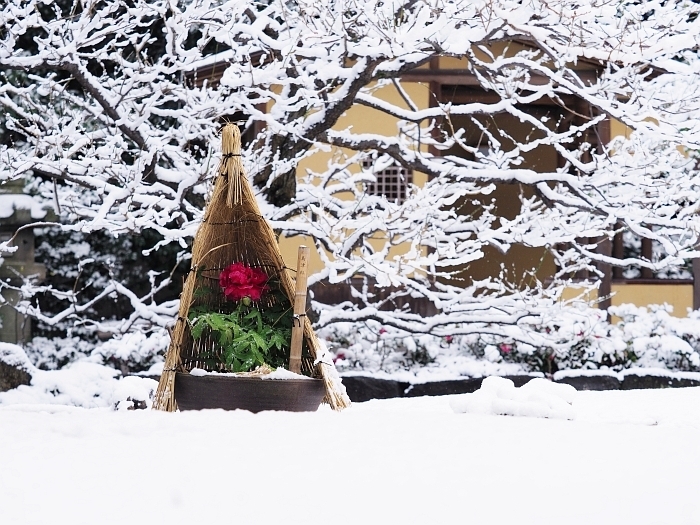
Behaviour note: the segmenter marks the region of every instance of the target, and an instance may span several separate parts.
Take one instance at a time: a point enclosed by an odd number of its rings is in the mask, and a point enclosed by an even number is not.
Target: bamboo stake
[[[308,261],[310,250],[307,246],[301,245],[298,250],[298,257],[295,292],[294,308],[293,310],[294,316],[291,339],[290,352],[290,360],[289,367],[291,372],[299,374],[301,371],[301,364],[302,346],[304,331],[304,320],[306,313],[306,305],[308,270]]]

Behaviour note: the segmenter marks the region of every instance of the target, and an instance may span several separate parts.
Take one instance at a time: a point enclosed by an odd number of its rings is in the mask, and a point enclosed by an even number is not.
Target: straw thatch
[[[222,130],[222,158],[217,179],[201,225],[194,239],[192,255],[192,267],[183,287],[180,308],[153,405],[155,409],[173,411],[177,409],[174,393],[175,372],[188,372],[195,367],[212,370],[211,363],[204,356],[220,351],[214,337],[192,338],[188,317],[191,308],[203,305],[210,309],[223,312],[231,308],[220,293],[207,293],[206,290],[217,290],[220,271],[235,262],[263,269],[276,283],[292,305],[295,291],[294,283],[285,267],[274,232],[261,214],[251,187],[244,172],[240,154],[240,132],[236,125],[228,124]],[[323,379],[326,387],[325,401],[337,410],[347,407],[350,402],[338,380],[333,364],[327,360],[314,364],[323,351],[308,318],[304,315],[304,349],[302,355],[302,373]]]

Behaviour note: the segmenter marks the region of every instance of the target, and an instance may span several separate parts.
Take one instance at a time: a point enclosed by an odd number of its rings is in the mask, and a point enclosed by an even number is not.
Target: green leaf
[[[195,322],[191,327],[191,333],[193,338],[198,340],[201,336],[203,332],[206,325],[204,322]]]
[[[259,348],[264,351],[268,351],[267,350],[269,346],[267,341],[257,333],[255,332],[251,332],[251,335],[253,340],[257,346]]]
[[[280,350],[288,344],[287,339],[283,335],[276,331],[271,337],[269,342],[271,347],[273,346]]]
[[[233,338],[232,330],[227,328],[219,331],[218,332],[220,336],[219,339],[219,343],[224,346],[228,344]]]

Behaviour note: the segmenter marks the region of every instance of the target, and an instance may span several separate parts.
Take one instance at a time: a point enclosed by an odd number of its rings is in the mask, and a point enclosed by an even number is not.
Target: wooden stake
[[[301,359],[306,309],[307,284],[308,274],[308,261],[310,250],[307,246],[301,245],[298,251],[298,260],[296,277],[295,298],[293,311],[294,315],[290,349],[290,357],[289,368],[291,372],[299,374],[301,371]]]

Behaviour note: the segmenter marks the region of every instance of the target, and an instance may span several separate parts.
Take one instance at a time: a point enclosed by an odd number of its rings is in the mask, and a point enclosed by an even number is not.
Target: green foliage
[[[286,296],[283,301],[277,301],[271,306],[259,309],[249,300],[240,300],[232,313],[209,312],[202,307],[195,307],[190,310],[189,319],[192,337],[196,340],[209,335],[215,337],[222,350],[220,359],[213,355],[204,356],[209,363],[216,365],[218,360],[228,372],[246,372],[265,364],[275,368],[288,365],[288,357],[293,315]]]

